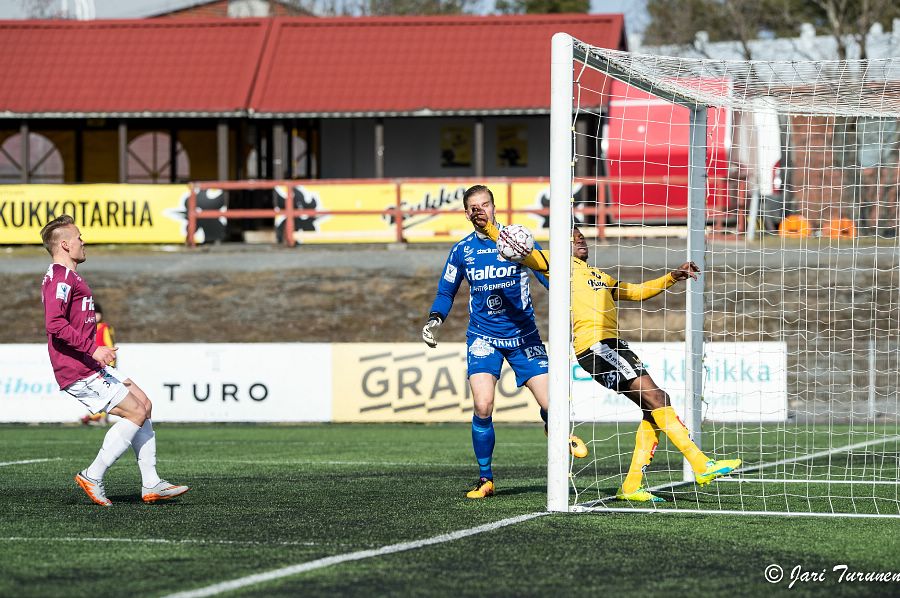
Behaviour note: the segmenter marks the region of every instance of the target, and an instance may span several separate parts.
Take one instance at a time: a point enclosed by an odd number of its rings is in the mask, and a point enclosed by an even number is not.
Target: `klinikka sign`
[[[787,420],[786,345],[781,342],[735,342],[731,343],[708,343],[704,346],[702,410],[704,421],[748,421],[756,422],[783,421]],[[641,419],[641,410],[625,397],[601,387],[577,364],[572,365],[573,420],[578,421],[637,421]],[[644,363],[644,367],[660,387],[669,394],[676,411],[683,413],[684,409],[687,369],[683,343],[629,343]]]

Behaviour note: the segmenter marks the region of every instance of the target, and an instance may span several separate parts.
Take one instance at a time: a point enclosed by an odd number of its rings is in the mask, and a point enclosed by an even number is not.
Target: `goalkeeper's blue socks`
[[[491,416],[483,419],[473,414],[472,425],[472,439],[475,455],[479,465],[480,473],[480,477],[489,479],[493,479],[491,467],[492,455],[495,443],[495,434]]]
[[[548,411],[542,408],[540,410],[540,416],[544,423],[545,434],[548,430]]]

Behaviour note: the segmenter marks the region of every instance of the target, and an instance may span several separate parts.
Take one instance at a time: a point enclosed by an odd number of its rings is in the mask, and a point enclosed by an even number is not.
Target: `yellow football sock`
[[[651,463],[658,442],[658,438],[656,430],[652,424],[646,420],[642,420],[639,425],[636,436],[635,447],[630,467],[622,488],[623,494],[629,494],[640,488],[645,467]]]
[[[651,415],[658,426],[669,438],[687,459],[695,473],[701,473],[705,471],[709,459],[690,438],[688,431],[672,407],[670,406],[652,410]]]

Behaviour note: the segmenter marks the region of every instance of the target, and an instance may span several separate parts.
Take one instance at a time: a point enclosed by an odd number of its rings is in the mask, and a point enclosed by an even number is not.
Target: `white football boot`
[[[174,485],[164,480],[162,480],[152,488],[142,487],[142,500],[146,503],[153,503],[158,501],[171,499],[186,493],[190,488],[182,485]]]
[[[88,477],[85,470],[78,473],[74,478],[77,483],[94,503],[103,506],[112,506],[111,502],[105,495],[105,489],[102,480],[98,481]]]

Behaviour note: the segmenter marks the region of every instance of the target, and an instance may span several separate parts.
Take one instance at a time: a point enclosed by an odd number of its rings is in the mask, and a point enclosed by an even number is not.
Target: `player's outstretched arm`
[[[691,278],[696,280],[699,276],[700,271],[698,266],[692,262],[686,262],[671,272],[659,278],[638,284],[628,283],[619,283],[616,289],[616,299],[640,301],[654,297],[678,282]]]
[[[461,284],[464,274],[464,264],[459,258],[458,245],[451,250],[439,281],[435,299],[430,310],[427,322],[422,330],[422,338],[429,347],[435,348],[437,344],[436,335],[437,329],[448,316],[452,308],[455,296]]]
[[[540,273],[549,274],[549,251],[535,249],[519,263]],[[482,213],[474,216],[472,220],[473,225],[476,230],[486,235],[492,240],[496,242],[499,237],[499,230],[493,222],[488,221],[486,216]]]

